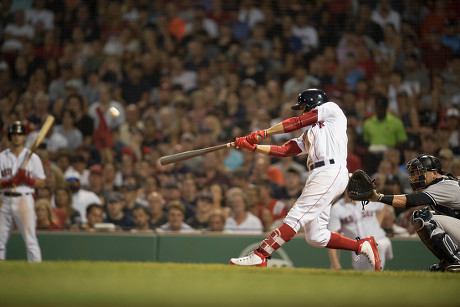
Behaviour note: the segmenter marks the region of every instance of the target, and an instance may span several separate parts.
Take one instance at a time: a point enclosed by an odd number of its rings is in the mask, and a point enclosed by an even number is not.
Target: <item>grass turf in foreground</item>
[[[460,286],[460,274],[401,271],[375,272],[335,271],[321,269],[289,268],[248,268],[214,264],[137,263],[115,262],[45,262],[38,264],[15,261],[0,262],[0,306],[24,305],[31,306],[171,306],[377,306],[459,306],[458,293]]]

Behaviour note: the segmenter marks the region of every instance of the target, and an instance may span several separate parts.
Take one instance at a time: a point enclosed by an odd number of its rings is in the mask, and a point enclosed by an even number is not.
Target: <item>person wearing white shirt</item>
[[[33,40],[35,33],[34,27],[29,24],[25,23],[25,15],[23,10],[18,10],[14,12],[14,22],[7,24],[4,30],[4,42],[0,50],[6,52],[13,51],[17,51],[22,49],[24,40]]]
[[[228,205],[231,209],[231,215],[226,221],[224,228],[224,230],[230,231],[236,234],[263,234],[263,225],[259,218],[255,216],[255,215],[248,211],[248,204],[247,199],[243,191],[239,188],[233,188],[228,194]]]
[[[65,172],[65,176],[66,182],[68,186],[72,193],[72,204],[73,208],[79,212],[83,223],[87,223],[86,212],[86,208],[91,204],[95,203],[101,205],[101,201],[98,196],[94,193],[90,191],[85,190],[80,188],[80,181],[81,175],[75,169],[70,169]]]
[[[400,30],[401,22],[401,17],[399,13],[391,8],[391,4],[389,0],[381,0],[377,8],[373,11],[371,16],[371,20],[378,24],[384,29],[386,24],[390,23],[394,25],[395,29],[399,34]]]
[[[45,8],[46,0],[34,0],[34,8],[28,9],[25,12],[25,16],[26,22],[32,25],[37,28],[48,30],[54,29],[54,13],[51,11]]]
[[[88,112],[89,116],[93,119],[95,128],[99,127],[99,118],[96,109],[101,107],[104,114],[104,117],[108,125],[111,129],[116,129],[124,123],[126,119],[124,108],[120,103],[112,99],[110,85],[105,84],[100,88],[99,95],[99,101],[93,103],[90,107]],[[119,115],[116,117],[112,117],[109,111],[110,107],[114,107],[119,111]]]
[[[196,231],[192,227],[184,222],[185,216],[185,208],[183,204],[179,201],[172,201],[167,204],[166,208],[167,212],[167,218],[168,222],[155,229],[159,232],[173,232],[190,233]]]

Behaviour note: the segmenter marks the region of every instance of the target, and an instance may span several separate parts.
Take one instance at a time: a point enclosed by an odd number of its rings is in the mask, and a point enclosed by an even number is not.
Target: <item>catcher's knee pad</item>
[[[448,234],[445,231],[440,223],[434,219],[432,214],[426,206],[425,208],[415,211],[412,216],[411,223],[422,241],[433,253],[437,257],[441,260],[445,260],[449,263],[460,263],[460,256],[458,252],[458,247]]]

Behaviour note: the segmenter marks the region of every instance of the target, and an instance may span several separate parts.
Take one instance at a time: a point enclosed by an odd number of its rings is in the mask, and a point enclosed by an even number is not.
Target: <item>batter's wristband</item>
[[[383,195],[383,193],[379,200],[380,202],[390,205],[392,205],[392,203],[394,199],[394,195]]]

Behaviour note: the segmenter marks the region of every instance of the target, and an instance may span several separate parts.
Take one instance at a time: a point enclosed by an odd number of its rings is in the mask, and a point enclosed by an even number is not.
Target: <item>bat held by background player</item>
[[[30,159],[32,155],[40,145],[47,134],[54,122],[54,118],[52,115],[48,115],[48,116],[41,128],[38,134],[36,139],[32,144],[29,149],[30,149],[30,153],[29,154],[23,163],[21,167],[21,169],[25,169],[26,166]]]

